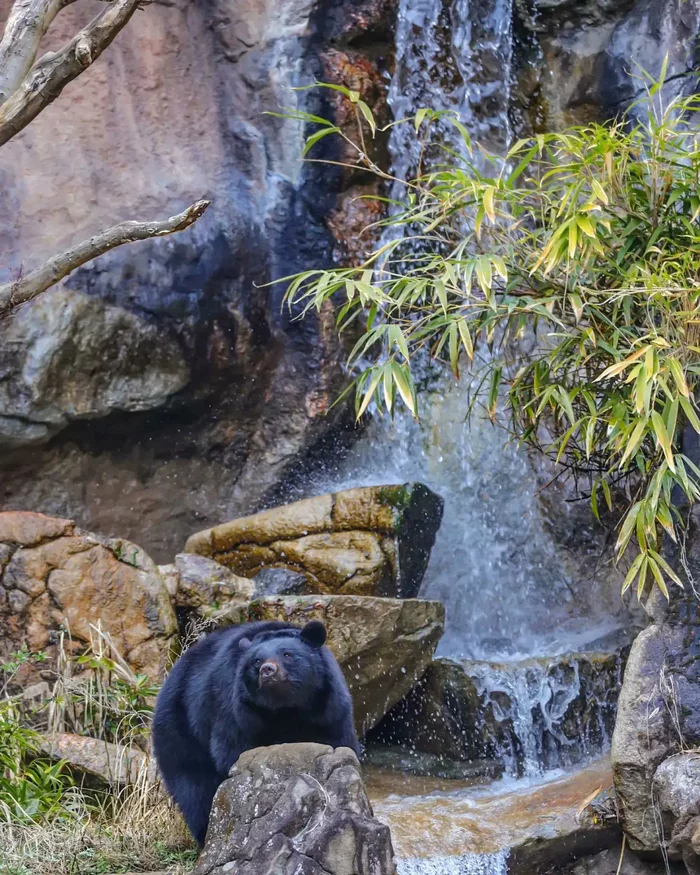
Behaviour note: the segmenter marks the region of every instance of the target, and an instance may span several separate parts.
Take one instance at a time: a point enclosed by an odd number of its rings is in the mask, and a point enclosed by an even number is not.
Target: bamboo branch
[[[211,202],[201,199],[182,213],[162,221],[140,222],[128,221],[115,226],[96,235],[64,253],[48,260],[44,265],[25,276],[0,286],[0,319],[16,307],[33,299],[64,278],[87,262],[119,246],[133,242],[171,234],[187,229],[203,215]]]
[[[6,22],[2,39],[0,43],[0,106],[4,103],[19,87],[31,69],[36,59],[42,39],[58,12],[76,0],[15,0]]]
[[[58,52],[50,52],[39,59],[0,107],[0,146],[7,142],[25,127],[60,94],[65,85],[75,79],[96,60],[128,22],[137,9],[152,0],[109,0],[107,7]],[[16,22],[3,40],[8,50],[19,41],[24,47],[24,59],[28,56],[34,36],[27,35],[22,39],[18,29],[20,25]],[[18,0],[24,6],[40,11],[41,7],[45,7],[45,17],[56,6],[53,17],[65,2],[57,0]],[[13,82],[18,74],[15,70],[9,77]],[[17,70],[21,70],[23,62],[17,62]]]

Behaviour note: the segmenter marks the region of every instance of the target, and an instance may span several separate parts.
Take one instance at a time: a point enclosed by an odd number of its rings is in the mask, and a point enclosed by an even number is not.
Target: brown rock
[[[55,631],[67,627],[74,642],[88,643],[97,624],[110,636],[117,650],[135,670],[155,681],[161,677],[170,658],[177,630],[177,623],[165,583],[154,563],[138,546],[122,540],[106,540],[78,530],[67,520],[52,520],[39,514],[0,512],[0,535],[12,552],[0,575],[0,586],[7,595],[5,602],[0,602],[0,652],[4,656],[25,645],[32,651],[52,651]]]
[[[195,534],[188,539],[185,550],[215,559],[237,573],[252,577],[264,567],[280,567],[304,573],[315,592],[354,595],[374,595],[411,598],[417,596],[442,516],[442,500],[422,484],[406,484],[401,486],[363,487],[307,499],[232,521]]]
[[[334,749],[320,744],[288,744],[246,751],[231,769],[230,776],[220,787],[214,800],[206,845],[195,870],[195,875],[226,875],[232,871],[242,875],[298,875],[396,875],[390,830],[375,819],[365,792],[356,755],[347,748]]]
[[[203,616],[222,609],[232,602],[251,599],[255,591],[255,584],[247,578],[236,575],[219,563],[206,557],[190,553],[176,555],[175,564],[170,566],[160,566],[159,569],[164,578],[171,598],[177,607],[194,609]]]
[[[409,691],[425,671],[444,629],[444,608],[440,602],[349,596],[327,596],[312,596],[263,598],[219,616],[219,622],[238,623],[256,620],[283,620],[302,627],[310,619],[319,619],[327,626],[328,645],[340,664],[353,697],[355,723],[359,734],[363,734],[383,717],[385,713]]]
[[[65,760],[71,770],[110,785],[122,786],[135,783],[145,774],[153,784],[157,779],[155,764],[146,754],[136,748],[126,747],[101,740],[67,733],[57,733],[52,735],[40,737],[39,752],[55,761]]]

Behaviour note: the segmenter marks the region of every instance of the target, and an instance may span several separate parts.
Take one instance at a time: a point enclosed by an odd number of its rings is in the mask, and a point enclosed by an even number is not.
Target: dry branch
[[[19,87],[35,62],[41,41],[58,12],[76,0],[15,0],[8,16],[0,46],[0,106],[4,103]]]
[[[0,107],[0,145],[4,144],[25,127],[60,94],[65,85],[77,77],[98,58],[128,22],[136,10],[149,0],[110,0],[103,11],[58,52],[45,54],[28,72],[21,83]],[[45,6],[48,14],[49,7],[67,5],[59,0],[46,0],[43,4],[38,0],[28,4],[38,7]],[[12,43],[13,37],[11,32],[7,42]],[[24,0],[25,6],[30,0]]]
[[[201,217],[210,204],[208,200],[199,200],[182,213],[163,221],[142,222],[128,221],[115,226],[83,242],[61,255],[53,257],[38,269],[17,280],[0,286],[0,318],[6,315],[14,308],[31,300],[67,276],[80,266],[112,249],[124,244],[171,234],[186,229]]]

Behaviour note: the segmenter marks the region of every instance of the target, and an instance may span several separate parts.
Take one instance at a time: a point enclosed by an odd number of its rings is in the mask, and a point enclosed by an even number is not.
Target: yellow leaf
[[[400,366],[394,362],[392,370],[394,381],[401,396],[407,407],[415,418],[416,412],[415,400],[408,381]]]
[[[688,398],[690,394],[682,367],[679,361],[674,358],[667,359],[667,361],[675,382],[682,395]]]
[[[592,188],[596,196],[607,206],[609,202],[607,195],[604,190],[601,184],[596,180],[592,180]]]
[[[578,228],[576,223],[572,220],[569,225],[568,232],[568,253],[570,258],[574,257],[576,251],[578,240]]]
[[[685,414],[688,420],[696,432],[700,434],[700,420],[693,406],[693,402],[688,398],[682,396],[679,400]]]
[[[487,187],[484,193],[483,202],[484,209],[492,224],[495,220],[494,197],[495,191],[494,187]]]
[[[626,461],[637,449],[642,439],[645,430],[647,426],[647,420],[644,419],[637,422],[637,424],[633,430],[619,466],[621,468],[623,468]]]
[[[618,374],[645,354],[647,347],[645,346],[627,358],[608,367],[596,378],[596,381],[600,381]]]
[[[474,354],[474,350],[472,338],[467,324],[466,319],[460,319],[458,323],[458,327],[462,342],[466,352],[470,360],[473,360]]]
[[[668,465],[671,471],[675,473],[676,469],[671,441],[662,418],[658,411],[654,410],[651,413],[651,418],[655,434],[657,439],[657,443],[661,445]]]
[[[626,576],[622,586],[622,594],[624,594],[629,588],[633,582],[641,566],[644,559],[644,554],[640,553],[633,562]]]
[[[367,409],[376,391],[378,384],[382,376],[382,371],[379,367],[370,381],[369,385],[365,392],[364,396],[356,417],[359,420]]]

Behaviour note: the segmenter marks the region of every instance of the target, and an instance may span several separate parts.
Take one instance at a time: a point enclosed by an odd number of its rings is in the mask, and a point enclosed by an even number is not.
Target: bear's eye
[[[286,659],[290,659],[293,658],[293,654],[291,652],[287,651],[283,653],[283,657]]]
[[[259,658],[254,661],[254,666],[255,668],[259,668],[262,664],[262,659]]]

